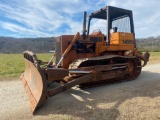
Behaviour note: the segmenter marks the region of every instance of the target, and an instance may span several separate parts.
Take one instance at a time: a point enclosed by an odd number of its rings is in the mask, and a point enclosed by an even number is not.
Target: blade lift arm
[[[81,77],[71,81],[71,82],[66,83],[63,85],[57,87],[49,91],[48,92],[48,97],[51,97],[64,91],[67,90],[72,87],[76,85],[78,85],[85,82],[86,81],[90,80],[91,78],[91,74],[87,74]]]
[[[73,38],[70,44],[67,48],[63,54],[56,67],[57,69],[64,58],[68,53],[77,39],[80,34],[78,31],[75,36]]]

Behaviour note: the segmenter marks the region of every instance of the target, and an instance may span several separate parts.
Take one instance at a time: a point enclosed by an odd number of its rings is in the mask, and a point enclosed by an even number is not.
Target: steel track
[[[120,82],[133,80],[135,79],[140,75],[141,71],[141,62],[139,58],[132,56],[122,56],[112,55],[110,56],[106,55],[108,56],[97,57],[91,58],[79,59],[73,62],[70,66],[71,69],[71,67],[75,69],[77,68],[84,67],[86,67],[100,65],[106,65],[124,63],[128,63],[133,64],[133,71],[132,69],[131,74],[126,74],[124,78],[124,76],[122,77],[116,77],[113,79],[107,79],[102,81],[102,80],[92,82],[84,83],[79,85],[80,88],[86,88],[99,86],[109,84],[118,83]],[[122,68],[118,69],[119,70]]]

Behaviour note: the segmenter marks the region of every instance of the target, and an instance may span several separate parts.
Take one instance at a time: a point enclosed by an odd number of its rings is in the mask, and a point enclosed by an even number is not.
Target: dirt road
[[[0,81],[0,119],[2,120],[9,119],[7,120],[30,119],[35,120],[40,119],[45,120],[72,119],[78,119],[105,120],[107,119],[112,120],[117,119],[121,120],[136,119],[134,120],[141,119],[146,119],[150,120],[153,119],[155,120],[160,118],[160,64],[155,64],[153,65],[149,65],[143,68],[142,73],[137,80],[132,81],[109,85],[88,89],[82,90],[75,88],[69,90],[55,96],[47,100],[46,104],[45,104],[38,110],[34,116],[31,113],[29,104],[27,96],[24,90],[23,85],[20,80],[4,81]]]

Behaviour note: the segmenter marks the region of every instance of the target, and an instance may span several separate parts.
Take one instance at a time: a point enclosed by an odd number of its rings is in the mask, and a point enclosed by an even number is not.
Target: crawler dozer
[[[124,81],[134,80],[140,75],[142,67],[146,65],[149,59],[150,54],[148,52],[142,53],[138,52],[136,45],[134,27],[132,11],[120,8],[109,6],[103,8],[90,14],[88,20],[88,25],[86,30],[86,12],[84,12],[83,17],[83,31],[81,35],[78,31],[75,35],[63,35],[55,38],[55,52],[49,62],[44,62],[38,59],[35,54],[31,51],[26,51],[22,54],[24,55],[25,67],[26,67],[24,72],[20,77],[23,83],[29,98],[31,109],[33,113],[40,106],[50,97],[62,92],[76,85],[82,88],[92,87],[107,84]],[[90,33],[90,27],[92,19],[101,19],[106,20],[106,24],[102,25],[106,27],[106,31],[96,30]],[[56,87],[52,85],[50,84],[56,84]]]

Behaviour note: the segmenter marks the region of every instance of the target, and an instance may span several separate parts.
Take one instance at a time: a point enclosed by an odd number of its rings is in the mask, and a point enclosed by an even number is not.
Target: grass
[[[0,54],[0,79],[9,79],[11,78],[20,76],[21,72],[22,74],[25,68],[24,62],[23,59],[23,55],[21,54]],[[49,54],[44,53],[46,54],[37,54],[38,59],[45,61],[49,61],[50,57],[51,59],[52,54],[48,53]]]
[[[156,63],[160,63],[160,52],[149,52],[150,54],[150,58],[148,63],[151,64]]]
[[[20,76],[20,74],[24,72],[25,67],[22,54],[0,54],[0,79],[9,79],[11,78]],[[150,52],[150,57],[149,64],[158,63],[159,63],[160,57],[160,52]],[[49,61],[50,57],[51,59],[52,54],[50,53],[46,53],[42,54],[37,54],[38,59],[42,60],[43,61]]]

